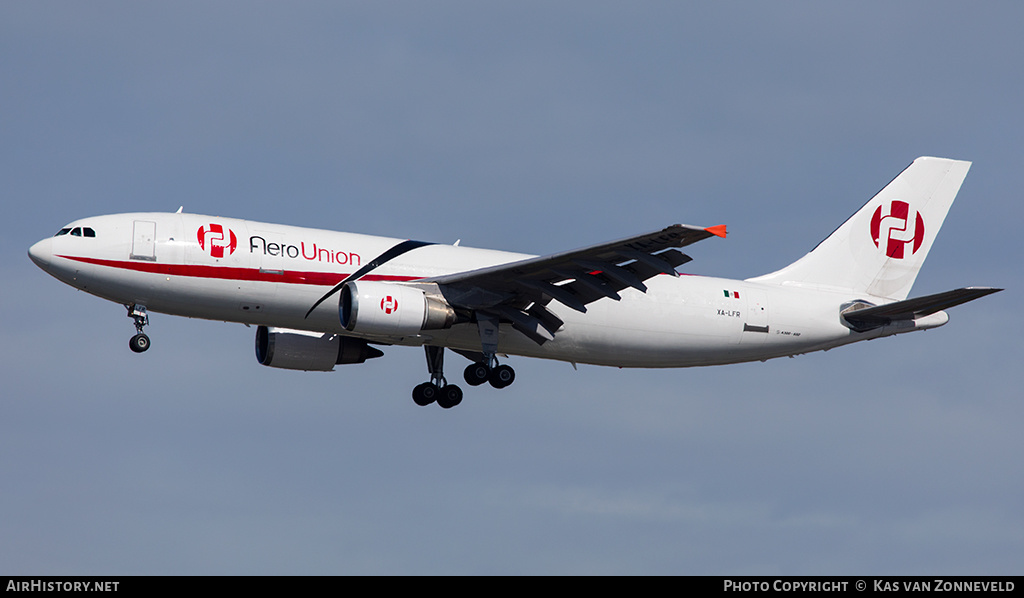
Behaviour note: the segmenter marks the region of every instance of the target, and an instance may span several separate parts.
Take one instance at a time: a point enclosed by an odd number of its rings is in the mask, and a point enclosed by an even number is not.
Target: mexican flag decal
[[[738,299],[740,298],[739,293],[740,292],[736,291],[723,290],[724,296],[727,298],[731,298]]]

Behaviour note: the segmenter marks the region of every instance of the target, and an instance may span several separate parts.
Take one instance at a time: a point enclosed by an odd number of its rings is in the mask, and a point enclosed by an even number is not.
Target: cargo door
[[[746,295],[747,307],[744,318],[742,343],[758,345],[763,343],[769,334],[769,315],[767,295],[764,291],[745,289],[744,294]]]

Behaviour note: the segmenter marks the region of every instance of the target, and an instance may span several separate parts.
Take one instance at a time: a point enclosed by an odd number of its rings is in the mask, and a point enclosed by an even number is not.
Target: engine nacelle
[[[339,313],[341,323],[347,330],[362,334],[388,336],[405,336],[416,335],[422,331],[450,328],[455,320],[455,311],[442,297],[428,294],[419,288],[399,284],[359,281],[346,283],[341,290]]]
[[[258,326],[255,343],[257,361],[263,365],[271,367],[309,371],[332,371],[336,364],[362,363],[367,359],[383,356],[383,352],[368,345],[364,340],[334,334]]]

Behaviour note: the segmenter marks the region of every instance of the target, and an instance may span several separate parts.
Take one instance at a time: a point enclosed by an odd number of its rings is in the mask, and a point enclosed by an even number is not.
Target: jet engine
[[[271,367],[309,371],[332,371],[336,364],[363,363],[367,359],[383,356],[383,352],[370,346],[363,340],[334,334],[258,326],[255,343],[256,357],[260,364]]]
[[[360,334],[391,336],[401,336],[416,335],[422,331],[451,328],[456,316],[452,307],[439,295],[432,295],[417,287],[388,283],[359,281],[346,283],[342,288],[339,310],[341,324],[348,330]]]

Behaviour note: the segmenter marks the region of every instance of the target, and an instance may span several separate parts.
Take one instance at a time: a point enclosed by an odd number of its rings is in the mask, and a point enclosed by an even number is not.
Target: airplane
[[[430,379],[412,389],[414,403],[452,408],[462,402],[463,391],[444,377],[445,348],[470,359],[463,376],[467,384],[506,388],[516,379],[514,369],[498,360],[512,355],[627,368],[662,368],[718,365],[798,355],[871,339],[942,326],[949,320],[945,310],[1003,289],[973,286],[907,300],[918,273],[972,163],[921,156],[809,253],[778,271],[741,281],[681,274],[676,269],[692,259],[678,249],[712,237],[726,237],[726,226],[676,225],[575,250],[540,256],[273,224],[186,213],[133,213],[92,217],[74,221],[28,249],[32,261],[55,278],[81,290],[125,306],[137,329],[128,346],[137,354],[148,350],[151,339],[143,332],[151,312],[256,325],[256,358],[262,366],[322,372],[383,356],[382,345],[423,346]]]

